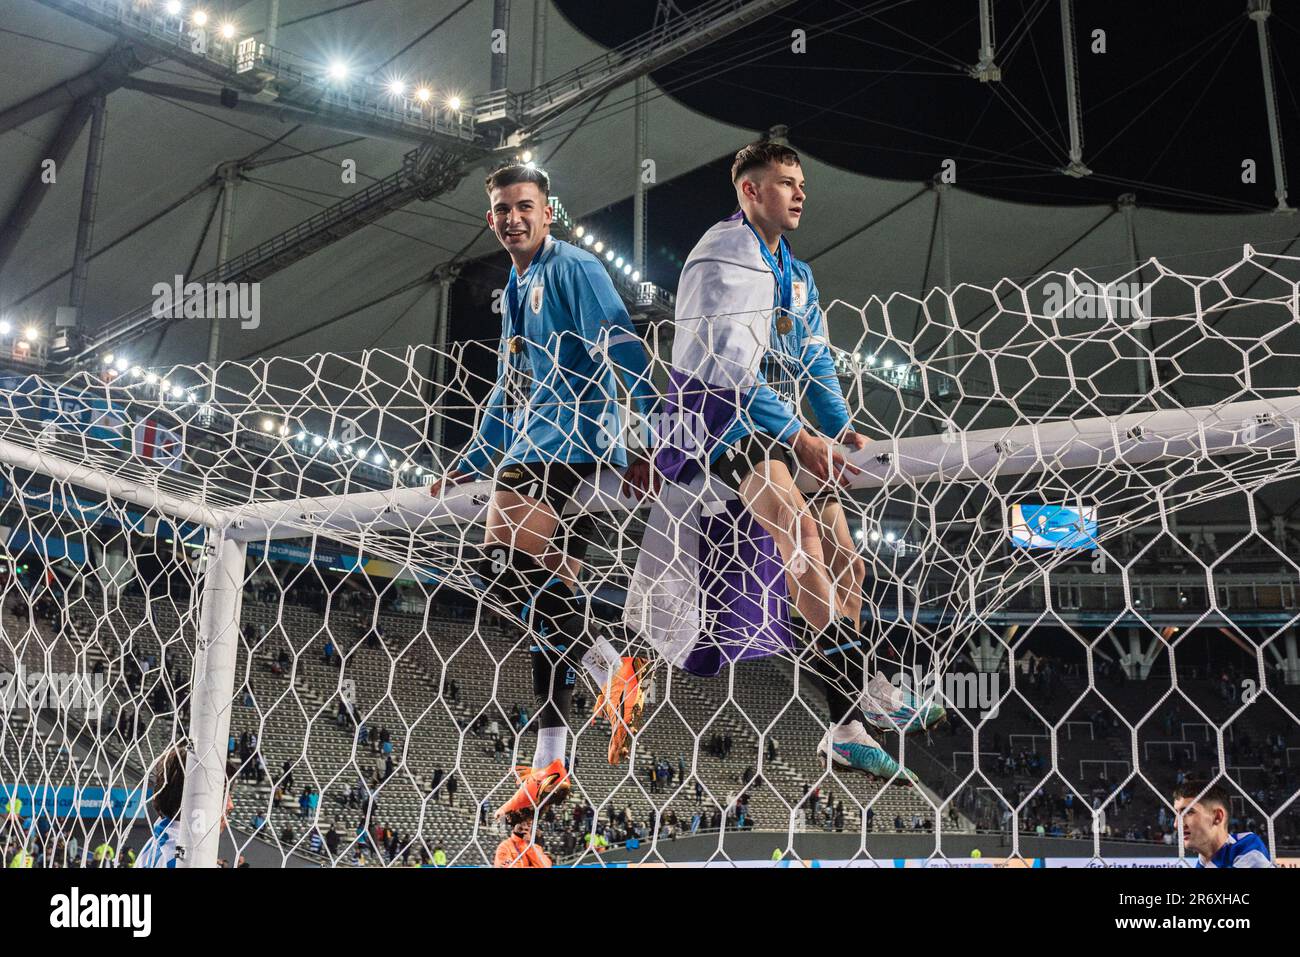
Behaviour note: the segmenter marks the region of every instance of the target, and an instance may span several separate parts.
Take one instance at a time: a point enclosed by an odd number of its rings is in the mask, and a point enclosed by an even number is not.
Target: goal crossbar
[[[995,476],[1021,475],[1040,470],[1122,466],[1187,456],[1259,452],[1293,448],[1300,454],[1300,399],[1268,399],[1199,407],[902,438],[871,443],[863,450],[846,453],[846,459],[862,471],[850,477],[850,489],[872,489],[897,483],[920,484],[935,481],[985,480]],[[435,500],[425,486],[247,505],[230,515],[229,536],[239,541],[295,537],[310,532],[370,530],[413,533],[428,526],[458,525],[483,519],[492,482],[485,480],[454,487]],[[621,494],[621,476],[604,471],[596,481],[587,481],[566,510],[570,513],[631,510],[640,504]],[[702,505],[734,498],[734,494],[717,480],[701,496]],[[806,476],[801,482],[807,492],[814,489]]]
[[[957,482],[1020,475],[1050,469],[1108,468],[1182,457],[1267,452],[1291,447],[1300,455],[1300,397],[1131,413],[1124,415],[949,432],[874,442],[844,457],[861,471],[850,477],[849,488],[858,490],[937,481]],[[492,482],[480,481],[457,486],[435,499],[424,486],[215,507],[52,453],[0,439],[0,462],[47,476],[187,522],[221,530],[232,541],[277,540],[334,532],[407,532],[483,519]],[[570,513],[631,510],[641,504],[621,495],[621,477],[604,470],[595,481],[587,480],[567,509]],[[700,494],[702,505],[724,501],[735,496],[718,480]],[[813,489],[807,476],[800,480],[807,492]]]

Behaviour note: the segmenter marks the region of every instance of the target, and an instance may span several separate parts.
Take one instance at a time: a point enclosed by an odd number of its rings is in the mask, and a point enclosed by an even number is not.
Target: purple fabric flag
[[[721,514],[703,517],[699,548],[701,587],[705,596],[704,633],[683,664],[685,670],[708,678],[717,675],[727,663],[772,655],[795,647],[790,625],[788,594],[783,563],[771,536],[750,515],[739,500],[732,499]]]
[[[676,369],[669,369],[670,385],[666,398],[657,444],[656,464],[659,470],[669,481],[686,484],[703,471],[716,447],[738,416],[736,390],[726,390],[712,389],[706,384]]]
[[[702,634],[682,666],[693,674],[709,677],[717,675],[726,663],[774,654],[794,646],[789,620],[789,603],[783,564],[772,537],[755,521],[738,499],[730,499],[720,514],[701,516],[699,547],[700,588],[704,598]],[[674,369],[669,371],[671,385],[665,402],[667,428],[660,436],[656,465],[670,481],[686,484],[703,471],[719,441],[737,418],[735,390],[717,390]]]

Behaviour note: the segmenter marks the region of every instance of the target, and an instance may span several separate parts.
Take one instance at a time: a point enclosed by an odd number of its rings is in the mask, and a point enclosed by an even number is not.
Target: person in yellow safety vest
[[[591,843],[598,854],[608,849],[609,843],[606,837],[601,833],[597,833]]]
[[[31,854],[21,847],[14,855],[8,865],[9,868],[33,868],[33,859]]]
[[[433,862],[436,867],[447,867],[448,859],[445,850],[439,845],[435,850],[433,856]]]
[[[774,862],[778,862],[782,860],[783,856],[781,849],[777,848],[772,852],[771,859]]]
[[[21,818],[24,801],[15,794],[8,799],[5,806],[6,817]]]
[[[94,849],[94,860],[97,867],[101,868],[110,866],[114,856],[114,850],[112,846],[106,842],[103,842]]]

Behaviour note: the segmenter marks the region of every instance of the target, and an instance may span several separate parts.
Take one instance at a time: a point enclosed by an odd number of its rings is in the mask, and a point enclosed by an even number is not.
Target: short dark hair
[[[152,802],[155,814],[174,821],[181,813],[184,786],[186,751],[183,746],[178,745],[168,750],[160,759],[153,775],[152,784],[153,793]]]
[[[747,172],[764,167],[772,163],[784,165],[801,165],[799,154],[792,148],[787,145],[765,140],[747,145],[736,154],[731,173],[733,183],[739,182],[740,178]]]
[[[1185,780],[1183,784],[1178,786],[1174,792],[1174,799],[1185,799],[1191,802],[1215,805],[1223,807],[1229,816],[1231,815],[1231,795],[1227,788],[1220,784],[1212,784],[1207,789],[1206,782],[1200,781]]]
[[[550,184],[548,175],[539,167],[517,163],[510,163],[495,170],[486,177],[485,184],[486,193],[490,196],[493,190],[521,183],[534,183],[543,195],[549,199]]]

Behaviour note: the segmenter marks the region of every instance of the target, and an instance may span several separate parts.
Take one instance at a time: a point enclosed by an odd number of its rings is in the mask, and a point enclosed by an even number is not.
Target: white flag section
[[[754,385],[762,358],[770,346],[770,333],[777,281],[764,260],[755,232],[737,215],[710,228],[690,253],[680,278],[675,309],[675,330],[672,353],[672,368],[711,386],[746,389]]]
[[[146,420],[136,424],[133,433],[133,452],[138,456],[149,460],[167,469],[181,470],[182,441],[179,434],[160,426],[152,420]]]
[[[627,592],[624,621],[627,626],[645,638],[666,661],[679,668],[702,636],[702,614],[703,596],[700,585],[699,538],[700,494],[704,484],[703,477],[697,476],[688,487],[665,485],[661,497],[648,518],[640,553]]]

